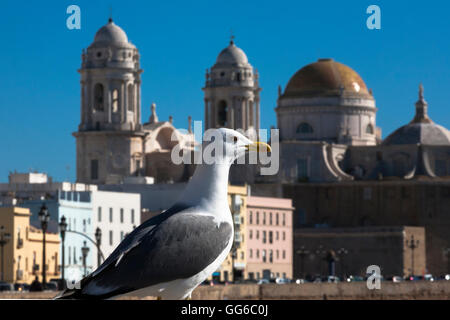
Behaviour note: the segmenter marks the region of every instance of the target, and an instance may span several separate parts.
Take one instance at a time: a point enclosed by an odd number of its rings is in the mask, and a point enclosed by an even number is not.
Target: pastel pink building
[[[251,197],[247,197],[246,230],[245,234],[246,252],[246,261],[245,276],[250,279],[273,278],[281,277],[284,278],[292,278],[293,270],[293,209],[291,199],[263,197]]]

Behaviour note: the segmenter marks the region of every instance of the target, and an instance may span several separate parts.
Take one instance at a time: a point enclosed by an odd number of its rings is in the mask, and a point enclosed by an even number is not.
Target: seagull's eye
[[[238,140],[238,139],[235,135],[233,138],[233,142],[236,144]]]

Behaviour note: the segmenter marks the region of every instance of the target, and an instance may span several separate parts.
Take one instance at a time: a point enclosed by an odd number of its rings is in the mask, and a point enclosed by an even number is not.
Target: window
[[[109,245],[112,246],[113,244],[113,232],[111,229],[109,232]]]
[[[273,263],[273,250],[270,250],[269,253],[269,262],[272,263]]]
[[[86,221],[87,220],[83,219],[83,231],[85,234],[86,230]]]
[[[256,258],[260,259],[259,258],[260,255],[259,254],[259,249],[257,249],[256,254]]]
[[[124,212],[123,208],[120,208],[120,222],[123,223],[124,221]]]
[[[279,251],[277,248],[276,253],[276,259],[279,259]]]
[[[257,230],[256,233],[256,239],[259,239],[259,230]]]
[[[124,233],[122,230],[120,233],[120,236],[121,242],[124,238]]]
[[[266,262],[266,250],[263,250],[262,253],[262,261],[265,262]]]
[[[98,222],[101,222],[102,216],[102,211],[101,207],[98,207]]]
[[[276,225],[279,225],[279,215],[280,214],[276,213]]]
[[[131,209],[131,223],[134,224],[135,222],[134,213],[134,209]]]
[[[245,259],[244,258],[244,253],[245,252],[241,251],[241,260]]]
[[[219,102],[218,109],[218,125],[224,127],[228,126],[227,125],[227,120],[228,110],[226,101],[222,100]]]
[[[272,212],[270,212],[269,216],[270,214],[269,219],[269,224],[272,225],[273,221],[272,216]]]
[[[252,239],[253,234],[252,230],[249,230],[249,239]]]
[[[276,240],[279,240],[279,231],[276,231]]]
[[[285,213],[283,213],[283,217],[282,224],[284,227],[286,224],[286,218],[285,220],[286,216]]]
[[[267,224],[266,223],[266,212],[263,212],[263,225]]]
[[[98,160],[94,159],[95,160],[91,160],[91,179],[93,180],[97,180],[98,178],[98,170],[99,164]]]
[[[271,231],[269,231],[269,243],[273,243],[273,232]]]
[[[94,88],[94,109],[98,111],[103,111],[104,109],[104,88],[102,84],[98,83],[97,83]]]
[[[259,222],[259,212],[256,212],[256,223],[258,226]]]
[[[135,91],[134,86],[133,84],[129,84],[128,87],[127,98],[128,96],[128,110],[130,111],[134,111],[135,103],[134,95]]]
[[[266,235],[266,231],[263,231],[263,240],[262,238],[263,243],[266,243],[267,239],[266,238],[267,233]]]
[[[110,208],[109,211],[109,221],[112,222],[113,222],[113,208]]]
[[[372,124],[368,124],[366,128],[366,133],[369,134],[373,135],[374,133],[374,128]]]
[[[73,247],[73,264],[77,264],[76,251],[76,247]]]
[[[116,89],[115,88],[112,92],[112,112],[118,112],[119,106],[119,91]]]
[[[282,252],[282,259],[285,259],[286,257],[286,252],[284,249]]]
[[[249,257],[252,258],[253,256],[253,252],[251,248],[249,251]]]
[[[283,232],[282,236],[283,234],[282,240],[284,241],[286,239],[285,234],[286,236],[285,231],[283,231]]]
[[[309,134],[313,133],[313,129],[312,126],[305,122],[301,122],[297,128],[297,133],[305,134]]]
[[[252,224],[253,222],[253,214],[250,210],[249,221],[249,223]]]

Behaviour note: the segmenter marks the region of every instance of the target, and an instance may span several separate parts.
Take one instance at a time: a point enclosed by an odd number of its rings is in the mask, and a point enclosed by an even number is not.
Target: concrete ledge
[[[274,284],[254,285],[232,285],[200,286],[193,293],[193,300],[258,300],[262,299],[271,300],[315,300],[332,299],[355,300],[402,300],[419,299],[423,300],[430,299],[450,299],[450,281],[440,281],[431,283],[423,281],[416,282],[406,282],[400,283],[382,282],[380,290],[368,290],[365,282],[349,283],[324,283],[290,284],[278,285]],[[58,293],[54,292],[33,292],[17,293],[19,292],[8,293],[0,292],[0,299],[51,299]],[[138,298],[128,297],[127,300],[133,300]],[[148,301],[155,298],[147,297]]]

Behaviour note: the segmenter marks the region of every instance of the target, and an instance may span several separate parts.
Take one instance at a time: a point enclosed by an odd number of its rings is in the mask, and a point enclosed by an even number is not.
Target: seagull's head
[[[221,149],[220,155],[214,152],[214,157],[220,162],[222,160],[230,164],[238,158],[243,156],[249,152],[271,152],[271,148],[266,142],[253,141],[246,137],[238,131],[226,128],[218,128],[220,129],[207,130],[212,132],[207,148],[211,146],[216,148],[216,151]]]

